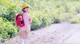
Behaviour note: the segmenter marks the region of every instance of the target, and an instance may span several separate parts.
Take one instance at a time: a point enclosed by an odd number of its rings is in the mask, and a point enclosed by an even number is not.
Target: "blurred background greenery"
[[[14,22],[15,16],[17,13],[21,13],[22,10],[20,9],[22,9],[21,6],[22,3],[27,3],[29,5],[30,9],[29,8],[30,14],[31,18],[32,16],[32,21],[31,30],[36,30],[37,29],[51,24],[64,22],[75,23],[80,23],[80,0],[0,0],[0,38],[5,38],[3,39],[8,38],[10,38],[15,36],[18,32],[19,28],[18,29],[15,25],[15,20]]]

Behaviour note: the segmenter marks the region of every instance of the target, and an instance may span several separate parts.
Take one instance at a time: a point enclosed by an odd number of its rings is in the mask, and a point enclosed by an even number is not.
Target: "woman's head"
[[[28,12],[28,10],[29,6],[25,3],[23,3],[22,6],[22,11],[24,12]]]
[[[29,7],[26,7],[21,10],[24,12],[28,12],[29,10],[28,11]]]

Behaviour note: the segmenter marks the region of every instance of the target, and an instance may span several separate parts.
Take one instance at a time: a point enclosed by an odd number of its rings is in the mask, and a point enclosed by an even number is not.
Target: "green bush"
[[[18,32],[16,27],[12,25],[12,23],[6,20],[3,20],[0,16],[0,38],[6,39],[4,38],[10,38],[14,36],[16,36],[14,35],[18,33],[16,32]]]
[[[4,19],[5,18],[11,22],[14,21],[15,15],[21,12],[21,4],[22,2],[18,0],[14,1],[8,0],[0,0],[0,8],[3,8],[1,9],[0,10],[0,17],[1,15]]]
[[[80,18],[76,16],[73,17],[69,20],[71,24],[72,23],[80,23]]]

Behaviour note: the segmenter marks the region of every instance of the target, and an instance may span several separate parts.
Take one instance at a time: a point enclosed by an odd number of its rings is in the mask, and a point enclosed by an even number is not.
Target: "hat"
[[[25,3],[22,4],[22,9],[27,7],[29,6]]]

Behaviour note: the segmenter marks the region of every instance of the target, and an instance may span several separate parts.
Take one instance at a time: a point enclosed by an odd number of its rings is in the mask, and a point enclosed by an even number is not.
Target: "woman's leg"
[[[24,44],[28,44],[28,33],[29,32],[25,31],[25,36],[23,40],[24,42]]]
[[[24,41],[25,44],[28,43],[28,33],[30,32],[30,28],[26,28],[26,26],[25,26],[21,28],[20,27],[19,34],[20,39],[21,37],[22,44]]]
[[[19,36],[21,40],[21,44],[28,44],[28,40],[27,42],[28,38],[28,32],[26,30],[22,31],[24,30],[20,30],[19,35]]]
[[[21,44],[24,44],[24,40],[22,38],[21,40]]]
[[[28,44],[28,39],[23,39],[23,43],[26,44]]]

